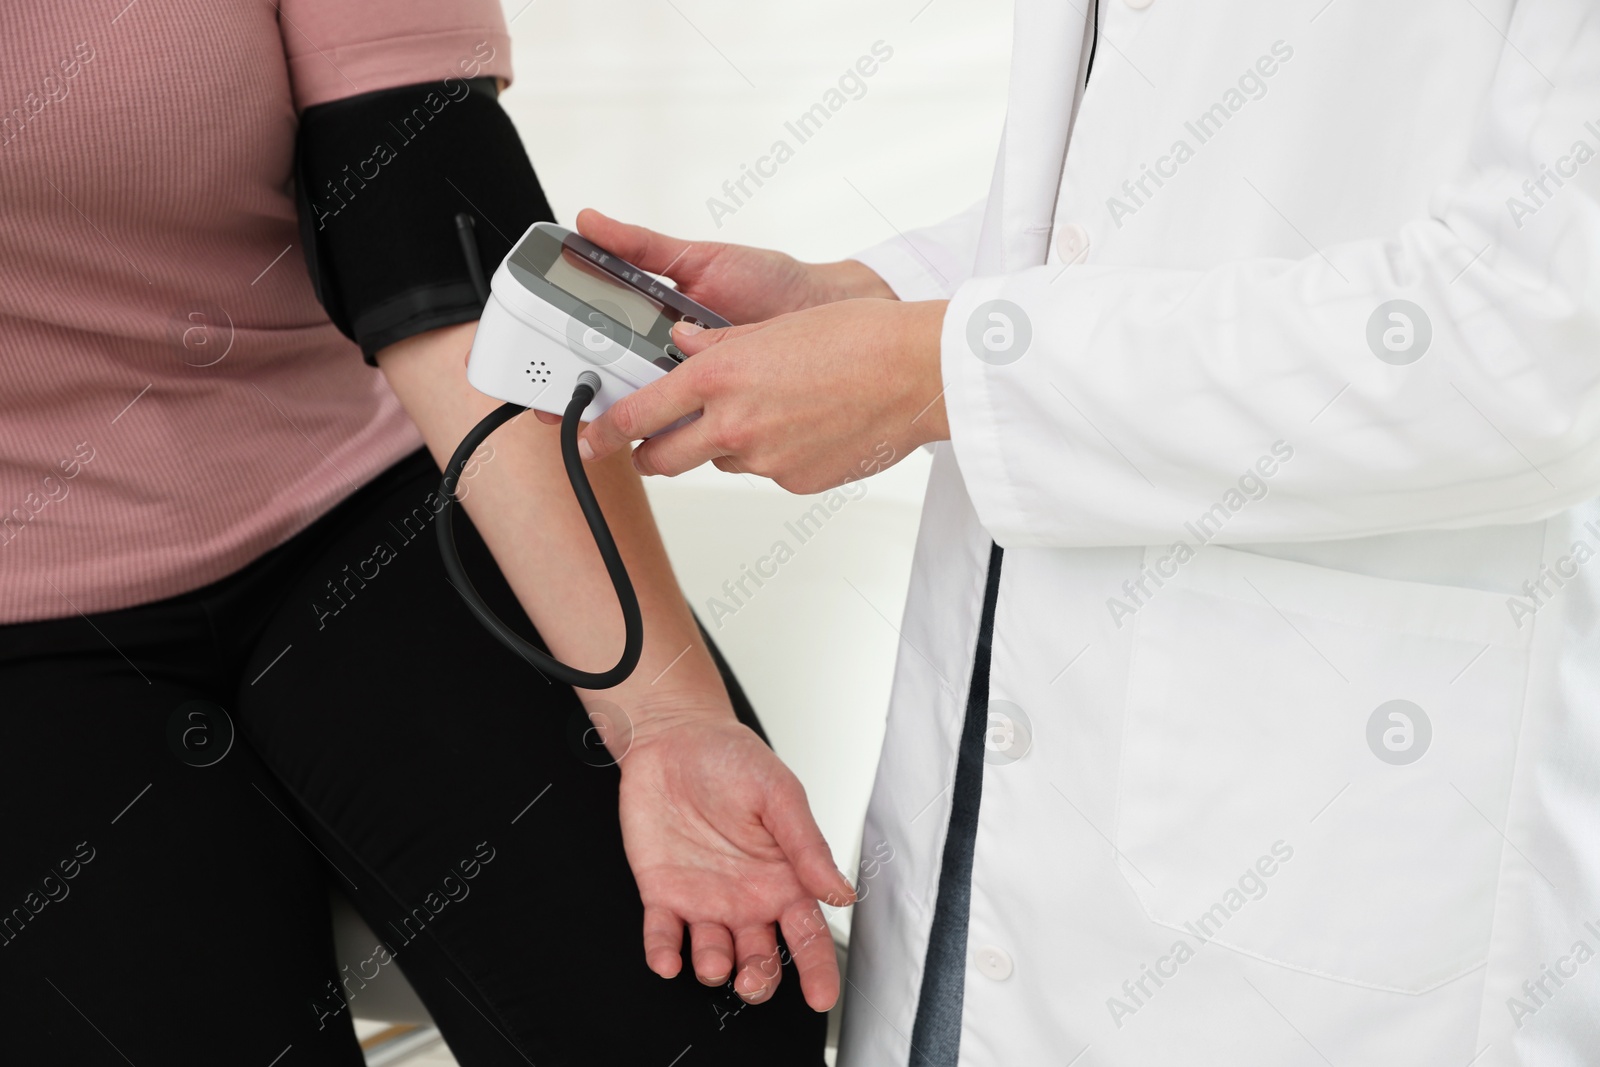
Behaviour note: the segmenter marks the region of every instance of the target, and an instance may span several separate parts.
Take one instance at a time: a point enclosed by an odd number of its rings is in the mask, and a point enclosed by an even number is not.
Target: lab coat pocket
[[[1527,670],[1529,625],[1519,630],[1501,596],[1477,590],[1375,578],[1208,545],[1182,566],[1152,550],[1146,561],[1156,574],[1175,571],[1138,609],[1119,776],[1116,839],[1120,869],[1151,920],[1180,931],[1196,950],[1208,942],[1294,969],[1376,989],[1418,994],[1481,967],[1487,956],[1500,864],[1511,845],[1503,834]]]

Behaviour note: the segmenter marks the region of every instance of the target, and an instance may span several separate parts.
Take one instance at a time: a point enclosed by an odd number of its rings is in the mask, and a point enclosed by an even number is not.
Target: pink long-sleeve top
[[[178,594],[224,577],[289,538],[422,441],[383,379],[330,323],[311,290],[298,235],[291,178],[297,114],[304,108],[364,92],[455,77],[510,76],[509,38],[497,0],[5,0],[0,10],[0,268],[0,623],[117,609]]]

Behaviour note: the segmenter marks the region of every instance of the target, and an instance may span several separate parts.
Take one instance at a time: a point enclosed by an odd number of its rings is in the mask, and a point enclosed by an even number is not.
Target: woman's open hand
[[[734,976],[733,990],[752,1004],[770,998],[782,974],[774,924],[779,924],[798,970],[806,1002],[823,1012],[838,1000],[840,981],[832,938],[817,900],[839,907],[854,901],[854,890],[834,865],[830,849],[812,817],[802,785],[753,731],[730,717],[694,717],[638,735],[621,763],[620,814],[625,849],[644,903],[644,943],[647,965],[665,979],[679,974],[684,925],[689,927],[694,972],[703,983],[716,986]]]

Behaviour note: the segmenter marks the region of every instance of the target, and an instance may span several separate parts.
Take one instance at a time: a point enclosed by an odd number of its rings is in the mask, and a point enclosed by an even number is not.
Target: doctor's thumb
[[[683,320],[674,324],[671,331],[673,343],[688,356],[695,355],[714,345],[734,337],[738,337],[759,328],[759,324],[721,328],[706,328]]]

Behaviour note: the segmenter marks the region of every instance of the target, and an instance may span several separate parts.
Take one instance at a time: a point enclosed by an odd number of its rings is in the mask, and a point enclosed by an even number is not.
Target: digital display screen
[[[552,260],[543,275],[546,280],[569,295],[613,318],[636,333],[647,337],[657,336],[669,329],[675,318],[667,315],[662,305],[585,262],[584,258],[564,247]]]
[[[660,278],[643,271],[567,229],[542,222],[529,229],[504,261],[507,271],[523,288],[600,334],[670,371],[685,358],[671,340],[671,325],[685,320],[709,327],[727,327],[729,322],[681,293]]]

